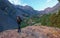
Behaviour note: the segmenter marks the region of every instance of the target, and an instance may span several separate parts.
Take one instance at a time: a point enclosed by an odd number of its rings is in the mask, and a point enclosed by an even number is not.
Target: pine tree
[[[56,27],[60,27],[60,10],[57,15],[56,13],[55,13],[51,15],[50,19],[51,25],[52,26]]]

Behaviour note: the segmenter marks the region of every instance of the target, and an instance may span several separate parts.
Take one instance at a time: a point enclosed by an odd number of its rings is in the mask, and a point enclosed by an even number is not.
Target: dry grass
[[[13,30],[9,30],[5,31],[2,33],[0,33],[0,38],[60,38],[60,29],[58,28],[49,27],[43,26],[29,26],[25,28],[22,28],[22,32],[19,34],[17,31],[17,29]]]

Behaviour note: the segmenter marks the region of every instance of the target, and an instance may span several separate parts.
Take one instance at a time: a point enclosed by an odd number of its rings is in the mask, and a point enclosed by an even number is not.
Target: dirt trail
[[[0,38],[60,38],[60,29],[56,28],[49,27],[43,26],[29,26],[25,28],[22,28],[22,32],[20,33],[21,34],[17,33],[17,29],[13,30],[9,30],[5,31],[2,33],[0,33]]]

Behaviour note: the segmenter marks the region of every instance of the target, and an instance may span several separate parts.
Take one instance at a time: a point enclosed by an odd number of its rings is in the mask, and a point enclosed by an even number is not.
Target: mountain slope
[[[0,0],[0,27],[1,25],[0,29],[2,26],[3,29],[2,30],[10,29],[17,28],[16,17],[16,10],[14,6],[7,0],[6,1],[4,0]],[[1,28],[0,30],[1,32]],[[14,27],[13,28],[13,26],[14,26]]]
[[[32,16],[36,15],[36,17],[38,13],[39,14],[38,12],[31,7],[27,5],[25,6],[15,5],[17,6],[15,6],[18,10],[23,12],[22,15]]]
[[[1,25],[0,29],[2,26],[3,29],[2,30],[13,29],[17,28],[17,26],[18,26],[16,21],[16,17],[19,16],[22,18],[20,19],[25,19],[22,17],[29,17],[35,14],[36,13],[34,11],[32,12],[30,10],[28,11],[24,10],[26,9],[24,6],[25,9],[23,9],[10,3],[8,0],[0,0],[0,27]],[[27,9],[31,8],[31,7],[26,6],[29,7]],[[32,14],[33,12],[34,12],[34,14]],[[32,9],[32,10],[33,10],[34,9]],[[0,30],[1,31],[1,28]]]
[[[46,12],[45,11],[37,11],[37,10],[35,10],[32,7],[29,6],[24,6],[24,7],[23,6],[18,6],[17,5],[16,6],[12,4],[8,0],[0,0],[0,26],[2,26],[4,28],[4,30],[9,28],[9,29],[13,29],[14,28],[14,29],[17,28],[18,25],[17,25],[17,23],[16,23],[16,17],[19,16],[21,17],[21,19],[26,19],[24,17],[33,17],[34,16],[36,17],[37,15],[46,14]],[[53,7],[54,9],[51,10],[54,11],[60,7],[60,3],[59,4],[57,4],[57,7],[55,6],[55,7]],[[51,11],[48,11],[51,12]],[[39,13],[41,13],[39,14]],[[2,30],[0,29],[0,30]],[[56,8],[55,8],[56,7]],[[50,9],[50,8],[49,8]],[[48,9],[47,9],[48,10]],[[48,12],[47,13],[48,13]],[[1,27],[0,27],[1,28]]]
[[[60,8],[60,3],[57,3],[55,6],[51,7],[49,7],[41,11],[37,11],[41,14],[44,14],[53,13],[57,12]]]
[[[17,33],[17,29],[13,30],[9,30],[5,31],[2,33],[0,33],[0,38],[60,38],[60,29],[51,27],[41,26],[29,26],[25,28],[22,28],[22,32],[19,34]]]

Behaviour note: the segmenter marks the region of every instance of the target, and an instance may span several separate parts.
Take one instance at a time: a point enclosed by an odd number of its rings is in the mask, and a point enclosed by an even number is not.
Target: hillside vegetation
[[[60,28],[60,9],[58,12],[51,14],[45,14],[40,17],[34,17],[36,16],[29,18],[25,19],[21,24],[22,24],[21,27],[25,27],[29,25],[30,26],[31,26],[37,23],[41,23],[40,24],[45,26],[56,27]]]

